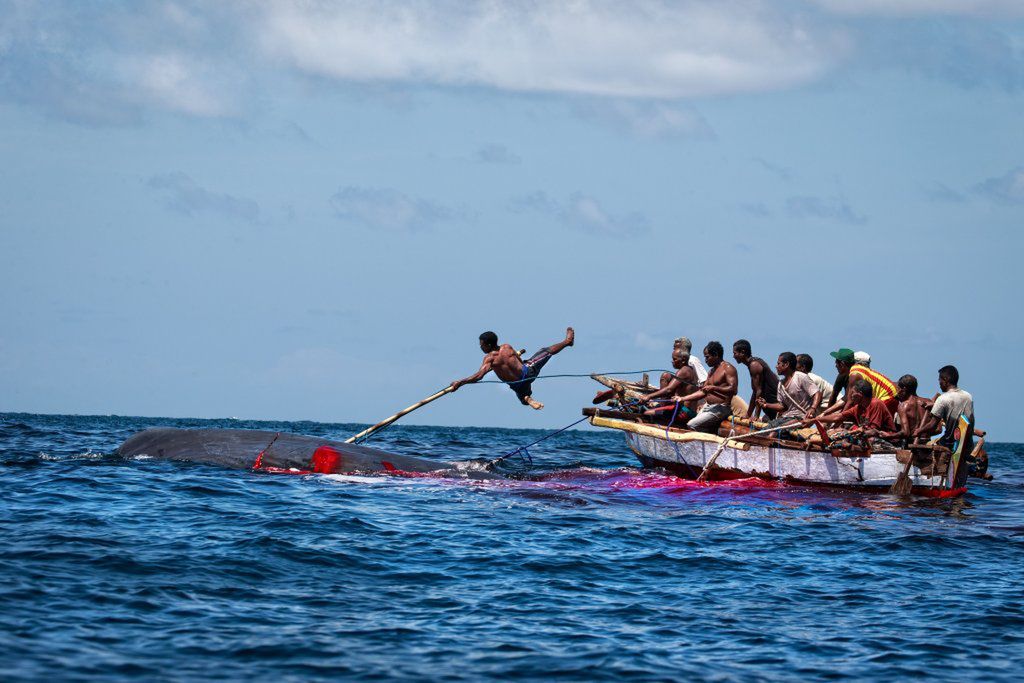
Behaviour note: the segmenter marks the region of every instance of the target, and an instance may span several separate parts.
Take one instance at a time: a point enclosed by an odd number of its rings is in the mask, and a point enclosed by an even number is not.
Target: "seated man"
[[[778,356],[776,367],[779,378],[777,390],[778,402],[770,403],[764,398],[759,399],[762,407],[774,410],[778,413],[778,417],[768,423],[770,428],[799,422],[805,418],[811,419],[817,414],[822,398],[821,391],[813,381],[804,373],[796,370],[797,358],[793,352],[784,352]]]
[[[684,351],[689,359],[687,363],[695,372],[697,385],[702,383],[707,380],[708,372],[700,360],[691,355],[692,345],[689,339],[685,336],[674,339],[673,348],[673,352],[680,350]],[[660,389],[673,379],[675,373],[663,372],[660,378]]]
[[[514,391],[522,404],[540,410],[544,405],[532,398],[532,384],[539,374],[542,367],[555,355],[565,348],[574,344],[574,329],[568,326],[563,340],[541,349],[526,361],[522,361],[519,355],[510,344],[499,344],[497,335],[491,331],[486,331],[479,336],[480,349],[485,353],[483,362],[478,371],[469,377],[454,381],[450,385],[454,391],[463,385],[478,382],[491,370]]]
[[[736,369],[729,363],[723,360],[724,350],[722,344],[717,341],[710,341],[704,349],[704,357],[710,369],[708,378],[701,388],[680,398],[683,402],[698,401],[706,398],[706,402],[688,424],[692,430],[715,434],[721,422],[731,414],[731,401],[737,392],[738,380]]]
[[[814,363],[812,357],[808,354],[798,354],[796,363],[797,371],[805,373],[817,386],[821,390],[822,396],[822,404],[827,406],[830,402],[833,394],[833,385],[822,377],[812,372]]]
[[[676,369],[676,373],[667,378],[663,377],[661,388],[642,397],[640,402],[650,404],[668,403],[660,407],[654,407],[645,413],[651,415],[676,410],[678,403],[678,413],[674,424],[685,424],[688,420],[696,415],[698,400],[684,401],[680,400],[684,395],[698,388],[697,374],[688,362],[690,353],[678,346],[672,351],[672,366]],[[671,420],[671,413],[665,416]]]
[[[835,423],[851,422],[862,430],[864,435],[868,437],[876,437],[885,432],[893,432],[895,428],[892,416],[883,402],[873,396],[872,386],[867,380],[859,379],[853,381],[848,390],[848,396],[845,409],[841,412],[834,412],[810,419],[803,420],[803,425],[807,426],[816,421],[824,424]],[[813,443],[820,443],[820,437],[815,437],[809,440]]]
[[[929,401],[917,395],[918,381],[913,375],[908,374],[901,377],[897,383],[899,405],[897,411],[898,427],[892,431],[880,433],[881,437],[895,444],[905,446],[915,442],[914,434],[927,415],[930,405]]]
[[[836,401],[837,395],[841,388],[846,388],[848,392],[851,385],[859,379],[865,380],[872,386],[873,396],[883,402],[891,416],[895,414],[898,404],[896,397],[897,389],[894,383],[882,373],[862,365],[856,363],[855,354],[851,349],[843,348],[829,354],[836,359],[837,377],[834,387],[834,393],[831,399],[832,403],[822,414],[829,415],[839,412],[842,408],[844,401]]]

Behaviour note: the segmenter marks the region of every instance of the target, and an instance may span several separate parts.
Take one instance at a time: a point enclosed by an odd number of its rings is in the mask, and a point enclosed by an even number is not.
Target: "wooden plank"
[[[691,442],[696,441],[717,444],[727,441],[727,447],[739,450],[746,451],[750,449],[750,445],[740,441],[724,439],[715,435],[694,431],[671,428],[667,430],[663,427],[632,422],[624,420],[595,416],[590,418],[590,423],[595,426],[615,429],[674,442]]]

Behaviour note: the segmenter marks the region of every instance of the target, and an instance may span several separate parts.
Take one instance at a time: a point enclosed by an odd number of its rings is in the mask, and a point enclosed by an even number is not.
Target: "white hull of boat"
[[[835,457],[823,451],[807,451],[750,444],[746,450],[726,446],[719,455],[709,473],[708,478],[714,480],[754,477],[806,484],[871,490],[888,489],[906,466],[898,461],[895,453],[874,453],[865,457]],[[645,467],[662,467],[684,478],[697,478],[718,448],[719,443],[704,441],[672,441],[654,436],[625,432],[626,442]],[[949,488],[944,476],[924,476],[917,467],[912,466],[908,473],[916,493],[944,494]]]

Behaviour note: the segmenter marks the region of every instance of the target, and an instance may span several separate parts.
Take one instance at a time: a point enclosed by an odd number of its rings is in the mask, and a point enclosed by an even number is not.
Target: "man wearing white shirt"
[[[707,380],[708,372],[702,362],[693,355],[689,355],[688,365],[696,372],[698,383],[702,384]],[[683,336],[674,341],[673,349],[680,349],[684,351],[688,354],[691,354],[692,348],[691,342],[687,337]]]
[[[817,386],[821,390],[822,396],[822,405],[827,405],[833,393],[834,388],[832,384],[822,377],[812,372],[813,366],[813,358],[807,354],[798,354],[796,358],[796,367],[798,371],[806,374]]]
[[[914,437],[926,437],[937,432],[940,426],[944,427],[942,436],[936,442],[952,450],[959,445],[961,452],[966,456],[964,460],[969,466],[973,449],[973,437],[975,433],[975,416],[972,395],[958,387],[959,375],[956,366],[948,365],[940,369],[938,375],[940,389],[943,393],[935,400],[928,415],[914,433]],[[955,487],[963,486],[967,476],[968,467],[964,466],[948,475]],[[962,429],[960,419],[961,415],[968,423],[966,429]]]

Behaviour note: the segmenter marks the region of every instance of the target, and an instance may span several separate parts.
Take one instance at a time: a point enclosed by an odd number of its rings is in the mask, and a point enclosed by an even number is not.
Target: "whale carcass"
[[[160,427],[147,429],[128,438],[116,451],[119,456],[129,458],[146,456],[154,458],[202,463],[237,469],[252,469],[272,472],[424,474],[477,479],[503,478],[476,463],[466,466],[414,456],[393,454],[373,448],[317,437],[281,432],[241,429],[188,429]]]

